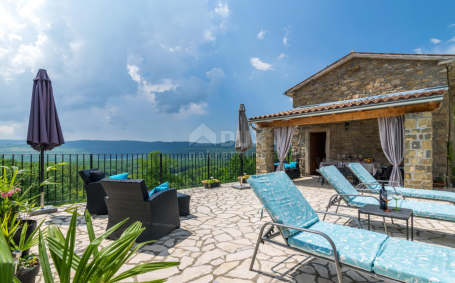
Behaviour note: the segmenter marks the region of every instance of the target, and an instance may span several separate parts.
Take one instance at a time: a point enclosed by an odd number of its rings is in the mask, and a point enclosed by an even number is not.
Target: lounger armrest
[[[319,235],[325,238],[329,243],[331,245],[334,257],[335,264],[340,267],[339,262],[338,253],[334,241],[326,234],[322,232],[294,226],[287,225],[279,223],[271,222],[267,222],[269,223],[266,223],[261,227],[260,234],[259,234],[262,239],[263,235],[263,232],[265,227],[271,225],[278,227],[286,228],[296,230],[303,232],[311,233]]]
[[[344,214],[330,212],[320,211],[317,210],[314,212],[318,213],[332,215],[343,217],[349,218],[355,222],[359,227],[359,229],[363,229],[358,219],[353,216]]]

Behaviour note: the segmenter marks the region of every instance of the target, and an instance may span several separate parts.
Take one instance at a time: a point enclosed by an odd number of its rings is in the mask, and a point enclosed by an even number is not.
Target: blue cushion
[[[387,240],[388,236],[384,234],[363,230],[322,221],[319,221],[308,229],[322,232],[330,237],[333,241],[336,247],[339,258],[342,263],[363,269],[368,271],[372,270],[375,257],[380,250],[383,243]],[[293,247],[306,252],[323,257],[333,259],[333,251],[331,246],[325,238],[319,235],[303,232],[301,232],[292,236],[288,239],[288,243]]]
[[[109,177],[109,178],[114,179],[119,179],[123,180],[128,179],[128,177],[129,173],[121,173],[123,174],[114,175]]]
[[[285,172],[281,171],[272,173],[251,176],[248,181],[253,191],[262,203],[274,222],[305,228],[319,221],[318,216]],[[282,228],[283,234],[286,238],[300,232],[297,230]]]
[[[404,208],[413,209],[414,216],[436,219],[451,221],[455,221],[455,206],[451,205],[437,203],[403,200],[398,200],[398,208]],[[375,204],[379,205],[377,200],[375,200],[372,198],[363,196],[359,196],[348,202],[348,206],[358,207],[362,207],[367,204]],[[390,208],[395,208],[395,201],[393,200],[388,203]]]
[[[296,167],[297,169],[298,162],[290,162],[290,166],[295,169]]]
[[[286,169],[292,169],[295,168],[290,165],[290,164],[284,163],[285,170]]]
[[[455,193],[453,192],[442,191],[434,190],[428,190],[408,188],[395,187],[395,189],[403,194],[403,196],[407,197],[422,198],[440,200],[444,200],[452,202],[455,202]],[[372,183],[376,185],[366,185],[368,189],[375,193],[379,193],[381,186],[361,164],[357,163],[351,163],[347,165],[352,171],[360,181],[362,183]],[[392,186],[386,186],[386,190],[393,193],[394,189]]]
[[[168,189],[169,189],[169,182],[166,182],[154,188],[149,194],[149,196],[153,195],[153,194],[158,192],[161,191]]]
[[[442,247],[418,242],[409,241],[393,238],[389,238],[383,245],[374,262],[373,271],[377,274],[393,278],[405,282],[455,282],[455,249]]]
[[[333,166],[325,166],[320,168],[319,171],[324,177],[335,189],[339,194],[349,194],[358,195],[359,193],[358,192],[352,185],[340,172],[336,167],[332,165]],[[351,200],[356,197],[354,196],[343,196],[343,198],[347,201]]]
[[[276,166],[279,166],[279,162],[273,164]]]

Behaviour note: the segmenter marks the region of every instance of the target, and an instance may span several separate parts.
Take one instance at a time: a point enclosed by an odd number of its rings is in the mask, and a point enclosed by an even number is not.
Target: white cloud
[[[257,38],[261,40],[265,37],[263,36],[268,32],[266,30],[262,30],[257,34]]]
[[[181,46],[175,46],[177,47],[172,48],[174,47],[169,48],[169,51],[172,52],[179,51],[181,48]]]
[[[285,32],[285,36],[283,38],[283,42],[284,46],[288,47],[289,45],[288,41],[288,37],[290,32],[289,29],[291,27],[288,27],[284,28]]]
[[[414,49],[414,52],[418,54],[423,54],[422,49],[420,48],[416,48],[418,49]]]
[[[205,30],[204,33],[204,38],[208,41],[215,41],[216,39],[216,38],[212,33],[210,30]]]
[[[437,44],[441,42],[441,40],[435,38],[431,38],[430,41],[431,42],[434,44]]]
[[[12,135],[14,131],[14,128],[11,126],[0,126],[0,133],[7,135]]]
[[[268,64],[263,62],[258,58],[250,58],[250,62],[256,69],[264,71],[270,70],[274,70],[271,64]]]
[[[6,56],[6,54],[7,54],[12,50],[8,49],[0,48],[0,59]]]
[[[16,34],[10,33],[8,37],[9,41],[17,40],[21,41],[22,40],[22,36]]]
[[[285,58],[288,57],[289,57],[289,56],[283,53],[282,53],[276,58],[280,60]]]
[[[446,42],[455,42],[455,37],[452,38]],[[1,50],[0,52],[1,54]]]
[[[206,110],[208,105],[206,104],[208,103],[202,103],[198,104],[194,103],[191,103],[187,106],[182,106],[179,110],[178,114],[181,115],[203,115],[207,114],[207,111]]]
[[[449,28],[451,27],[455,27],[455,24],[451,24],[450,23]]]
[[[131,77],[132,79],[138,83],[141,83],[141,77],[138,72],[139,70],[140,69],[136,66],[132,65],[127,65],[128,73]]]
[[[228,7],[228,4],[222,4],[221,1],[215,9],[215,13],[219,15],[219,16],[223,18],[227,18],[229,15],[230,11]]]

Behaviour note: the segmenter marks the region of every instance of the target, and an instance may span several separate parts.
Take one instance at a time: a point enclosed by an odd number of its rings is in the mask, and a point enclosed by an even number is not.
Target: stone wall
[[[256,149],[256,174],[263,174],[273,172],[274,166],[274,135],[273,128],[257,128],[256,135],[256,142],[257,140]]]
[[[405,141],[404,164],[404,169],[405,173],[404,180],[404,187],[422,189],[433,189],[433,129],[432,112],[424,112],[422,113],[411,113],[405,115]]]
[[[313,80],[296,91],[293,97],[293,107],[360,98],[404,91],[408,90],[447,85],[446,74],[439,72],[445,68],[438,65],[438,61],[434,60],[400,60],[382,59],[354,58],[330,72],[317,79]],[[355,71],[348,71],[355,67],[359,68]]]
[[[349,122],[349,128],[346,132],[345,126],[345,122],[341,123],[323,124],[317,125],[297,126],[292,143],[292,154],[293,158],[300,157],[301,161],[299,163],[302,175],[308,175],[310,169],[305,167],[309,165],[305,157],[309,156],[309,134],[312,132],[327,132],[328,143],[327,158],[336,158],[337,154],[349,156],[349,154],[360,154],[364,157],[372,157],[383,165],[388,165],[390,164],[384,154],[380,142],[378,124],[377,119],[370,119],[366,120]]]
[[[293,102],[294,107],[366,97],[389,93],[447,85],[447,78],[445,73],[439,73],[445,68],[438,65],[438,60],[409,60],[358,58],[354,58],[330,72],[308,83],[294,93]],[[449,95],[452,101],[455,94],[455,89],[451,87],[445,97],[441,108],[433,112],[432,118],[433,136],[433,174],[447,174],[447,143],[449,139],[449,115],[453,118],[453,110],[449,112]],[[301,152],[305,150],[298,148],[294,148],[294,152]],[[344,142],[337,149],[346,148]],[[331,147],[336,147],[335,142],[331,142]],[[321,126],[314,126],[316,129]],[[349,123],[354,125],[354,121]],[[306,128],[311,130],[311,126]]]

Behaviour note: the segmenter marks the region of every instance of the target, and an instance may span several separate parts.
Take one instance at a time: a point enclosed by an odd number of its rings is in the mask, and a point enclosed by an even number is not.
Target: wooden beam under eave
[[[366,110],[354,112],[334,114],[330,114],[322,116],[317,116],[276,121],[255,123],[259,127],[280,127],[287,126],[310,125],[332,123],[371,119],[383,117],[400,116],[409,113],[432,111],[436,110],[441,106],[441,102],[431,102],[429,103],[421,104],[397,107],[393,107],[373,110]]]

